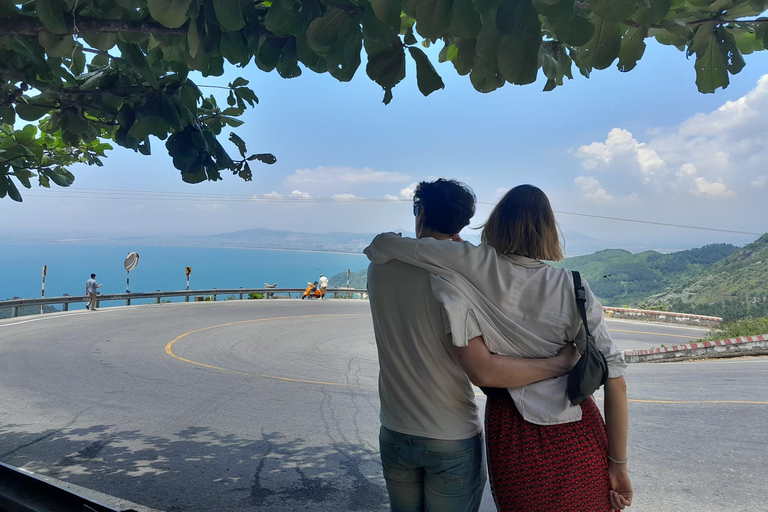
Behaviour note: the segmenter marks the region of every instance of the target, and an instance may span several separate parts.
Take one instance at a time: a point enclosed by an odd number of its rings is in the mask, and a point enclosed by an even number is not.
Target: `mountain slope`
[[[667,254],[663,254],[655,251],[646,251],[636,254],[620,249],[609,249],[589,255],[566,259],[552,264],[556,267],[579,271],[589,282],[592,289],[605,305],[619,306],[632,304],[703,272],[719,261],[737,251],[737,247],[729,244],[712,244],[704,247]]]
[[[647,298],[648,304],[664,304],[676,311],[683,311],[709,315],[721,316],[728,321],[750,316],[755,317],[768,316],[768,232],[754,242],[745,246],[713,265],[708,270],[685,280],[665,291]]]

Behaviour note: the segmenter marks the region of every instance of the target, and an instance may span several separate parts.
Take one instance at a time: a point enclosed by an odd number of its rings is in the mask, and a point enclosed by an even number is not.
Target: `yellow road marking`
[[[768,405],[768,402],[764,401],[749,401],[727,400],[701,401],[685,401],[663,400],[630,399],[627,400],[630,402],[649,403],[670,404],[738,404],[761,405]]]
[[[366,314],[331,314],[329,315],[312,315],[290,316],[247,320],[206,327],[187,332],[175,338],[166,345],[165,352],[170,356],[178,360],[191,364],[207,368],[235,374],[259,377],[290,382],[310,384],[317,384],[333,386],[348,386],[347,384],[330,382],[307,380],[289,378],[263,374],[259,374],[224,368],[190,360],[173,353],[172,348],[176,342],[189,335],[208,330],[241,324],[277,320],[325,317],[356,316],[369,316]],[[376,386],[355,386],[361,388],[376,389]]]
[[[241,324],[277,320],[326,317],[359,316],[367,316],[367,314],[331,314],[329,315],[312,315],[290,316],[247,320],[206,327],[187,332],[175,338],[166,345],[165,352],[170,356],[178,360],[191,364],[207,368],[234,374],[259,377],[289,382],[345,387],[349,384],[330,382],[298,379],[246,372],[224,368],[190,360],[173,353],[172,348],[176,342],[189,335],[208,330]],[[633,399],[629,398],[628,402],[667,404],[736,404],[759,405],[768,405],[768,402],[760,401],[684,401],[664,400]],[[377,389],[377,386],[354,386],[363,389]],[[484,396],[483,393],[476,393],[476,396]],[[632,332],[641,333],[637,331],[618,331],[622,332]],[[642,333],[644,334],[657,334],[655,333]],[[680,335],[667,335],[671,337]]]
[[[693,336],[680,335],[661,333],[651,332],[637,331],[631,330],[609,329],[610,332],[616,332],[631,333],[644,334],[658,336],[676,337],[685,338],[689,340],[694,340]]]

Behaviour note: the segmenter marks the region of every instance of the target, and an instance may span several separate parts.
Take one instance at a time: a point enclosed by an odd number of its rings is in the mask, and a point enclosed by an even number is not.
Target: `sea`
[[[0,300],[15,298],[38,298],[42,296],[42,282],[43,266],[47,267],[45,283],[45,297],[84,295],[86,280],[95,272],[97,282],[104,284],[99,291],[104,294],[124,293],[128,284],[131,292],[144,292],[185,290],[186,286],[186,268],[191,267],[190,290],[240,288],[263,288],[265,283],[277,284],[279,288],[301,288],[318,279],[321,273],[330,278],[338,273],[355,272],[368,267],[368,259],[362,254],[257,249],[128,245],[103,245],[79,243],[1,243],[0,248]],[[125,259],[131,251],[139,254],[138,265],[128,274],[124,267]],[[72,303],[69,309],[82,309],[85,305]]]

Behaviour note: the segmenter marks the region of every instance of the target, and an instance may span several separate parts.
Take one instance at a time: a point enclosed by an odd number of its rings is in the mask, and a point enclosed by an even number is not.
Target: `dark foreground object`
[[[0,462],[0,512],[136,512],[132,509],[116,509],[95,502],[64,489],[35,476]]]

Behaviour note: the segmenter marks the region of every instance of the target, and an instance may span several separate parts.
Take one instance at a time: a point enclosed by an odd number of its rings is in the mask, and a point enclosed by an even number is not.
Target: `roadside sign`
[[[186,267],[186,274],[188,277],[191,273],[192,268],[190,267]]]

